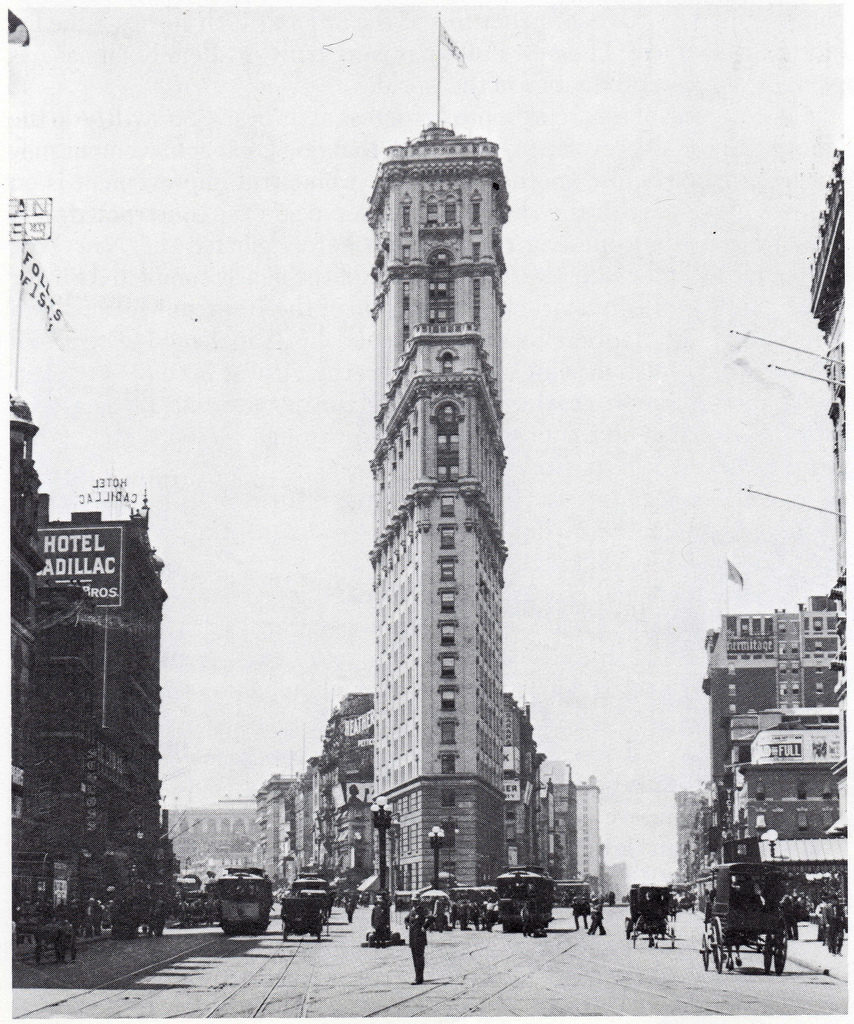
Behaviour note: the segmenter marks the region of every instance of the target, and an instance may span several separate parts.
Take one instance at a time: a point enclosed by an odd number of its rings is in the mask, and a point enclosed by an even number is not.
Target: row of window
[[[457,221],[457,203],[455,199],[447,199],[442,203],[431,199],[425,204],[426,226],[437,226],[440,221],[440,206],[443,217],[443,223],[447,225],[455,225]],[[473,199],[470,203],[471,225],[476,227],[481,225],[481,200]],[[412,225],[411,216],[411,203],[404,203],[401,208],[403,230],[411,230]]]
[[[727,616],[727,632],[734,635],[738,634],[743,637],[750,636],[767,636],[774,633],[774,620],[770,617],[761,618],[757,617],[739,619],[735,616]],[[831,632],[836,629],[837,619],[836,615],[825,616],[802,617],[802,624],[804,632],[822,633],[826,629]],[[786,633],[789,623],[797,633],[797,619],[777,620],[777,633]]]

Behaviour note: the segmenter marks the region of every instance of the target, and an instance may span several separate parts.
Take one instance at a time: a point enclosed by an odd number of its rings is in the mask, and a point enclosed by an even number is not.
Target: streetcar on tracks
[[[786,891],[785,875],[773,864],[745,862],[720,865],[714,868],[712,874],[712,886],[706,906],[705,925],[701,953],[705,970],[712,961],[718,973],[741,965],[741,953],[746,951],[762,954],[765,973],[770,975],[772,968],[778,976],[783,973],[787,957],[787,929],[779,904]]]
[[[571,908],[575,900],[579,898],[583,901],[590,903],[592,899],[592,892],[590,884],[580,879],[572,879],[570,880],[555,880],[555,905],[566,908]]]
[[[263,934],[268,929],[273,898],[271,881],[262,868],[229,868],[225,876],[208,886],[206,891],[216,899],[219,912],[220,926],[226,935],[245,934]]]
[[[504,932],[522,931],[526,923],[533,932],[545,932],[551,920],[554,903],[554,880],[546,873],[535,867],[516,867],[498,876],[495,883],[498,903],[498,920],[501,924]]]
[[[669,919],[672,900],[672,892],[670,886],[643,886],[634,884],[631,888],[629,895],[629,912],[625,922],[626,938],[632,940],[635,947],[639,938],[647,940],[649,948],[657,947],[666,942],[670,942],[671,948],[675,948],[675,933]]]

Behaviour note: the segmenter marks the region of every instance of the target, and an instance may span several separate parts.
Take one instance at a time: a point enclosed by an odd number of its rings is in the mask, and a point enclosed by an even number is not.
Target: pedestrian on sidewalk
[[[422,904],[416,904],[409,916],[409,943],[415,975],[414,985],[422,984],[424,980],[425,956],[425,949],[427,944],[426,921],[425,923],[426,911]]]

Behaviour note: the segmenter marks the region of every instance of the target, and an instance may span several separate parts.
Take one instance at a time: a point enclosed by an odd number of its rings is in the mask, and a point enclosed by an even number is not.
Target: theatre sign
[[[46,581],[80,586],[98,607],[122,607],[122,575],[123,529],[121,525],[90,525],[54,527],[39,529],[40,550],[46,564],[40,575]]]

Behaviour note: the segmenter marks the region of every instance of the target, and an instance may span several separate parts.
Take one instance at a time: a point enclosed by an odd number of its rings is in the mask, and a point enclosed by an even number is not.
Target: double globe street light
[[[433,850],[434,858],[433,889],[439,889],[439,865],[440,851],[443,845],[445,835],[444,831],[440,826],[436,825],[431,830],[429,834],[430,845]]]

